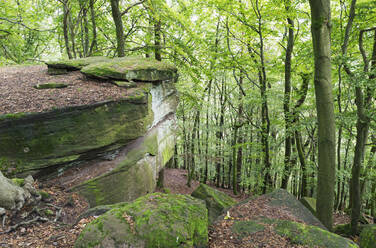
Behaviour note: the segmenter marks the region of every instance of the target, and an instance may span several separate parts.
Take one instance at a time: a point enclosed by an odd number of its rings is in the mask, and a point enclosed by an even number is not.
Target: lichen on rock
[[[139,198],[132,202],[111,210],[99,217],[91,223],[87,225],[76,241],[75,247],[135,247],[206,247],[208,240],[208,225],[207,212],[204,202],[189,196],[158,193],[153,193]]]

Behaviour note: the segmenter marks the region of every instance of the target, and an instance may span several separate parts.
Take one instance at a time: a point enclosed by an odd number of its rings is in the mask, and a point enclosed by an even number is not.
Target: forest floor
[[[42,201],[32,209],[26,207],[18,213],[10,218],[3,220],[5,225],[3,228],[0,222],[0,247],[30,247],[41,248],[60,247],[64,248],[73,247],[75,240],[86,224],[93,220],[94,217],[85,218],[76,223],[77,218],[88,209],[88,204],[83,198],[76,194],[67,192],[63,188],[56,185],[49,187],[40,183],[36,183],[36,187],[48,193],[50,197],[47,201]],[[191,194],[199,185],[198,181],[193,180],[191,187],[186,186],[187,178],[187,171],[178,169],[165,169],[164,184],[165,188],[171,193],[182,194]],[[226,228],[219,225],[209,227],[209,247],[214,248],[227,247],[242,247],[235,244],[231,243],[232,237],[227,233],[222,232]],[[267,244],[275,244],[275,246],[264,245],[251,247],[289,247],[288,242],[277,235],[267,232],[262,235],[258,235],[255,245],[260,244],[268,240]],[[1,233],[8,231],[10,226],[35,218],[36,214],[44,217],[49,220],[43,222],[37,221],[18,226],[13,230],[7,233]],[[263,212],[270,212],[268,208],[263,207],[263,203],[261,199],[260,202],[254,200],[249,207],[254,213]],[[219,190],[226,193],[237,201],[242,201],[250,196],[245,194],[234,196],[231,190],[227,189],[217,188]],[[348,223],[349,219],[348,216],[341,214],[335,214],[335,224],[341,224]],[[275,212],[274,215],[283,214]]]

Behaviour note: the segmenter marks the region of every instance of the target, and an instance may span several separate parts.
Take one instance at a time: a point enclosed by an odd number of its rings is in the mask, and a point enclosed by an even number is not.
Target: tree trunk
[[[162,57],[161,59],[161,21],[159,20],[154,20],[154,33],[155,51],[155,59],[159,61],[161,61]]]
[[[291,115],[289,107],[290,103],[291,87],[291,61],[294,43],[294,23],[292,19],[288,17],[287,19],[288,27],[288,38],[286,51],[285,62],[285,81],[284,100],[283,107],[284,111],[285,127],[285,147],[284,164],[285,168],[282,177],[282,183],[281,187],[284,189],[287,189],[289,177],[290,177],[291,165],[291,133],[290,129],[291,125]],[[290,7],[290,0],[286,5],[286,11],[288,11]]]
[[[65,1],[63,6],[63,10],[64,14],[63,15],[63,29],[65,46],[67,54],[69,59],[71,59],[73,58],[72,55],[70,48],[69,39],[69,31],[68,18],[70,10],[68,5],[67,1]]]
[[[333,218],[334,191],[335,181],[335,171],[336,167],[335,160],[335,128],[334,109],[332,93],[331,74],[331,46],[330,41],[331,23],[330,0],[310,0],[311,12],[311,25],[315,65],[315,75],[314,79],[318,125],[318,172],[317,195],[317,202],[316,206],[318,219],[330,230],[332,230]]]
[[[111,4],[112,17],[113,17],[114,22],[116,30],[117,46],[117,51],[118,57],[124,57],[125,55],[124,46],[125,48],[124,35],[123,26],[121,13],[119,7],[119,0],[110,0]]]
[[[92,52],[97,50],[97,35],[96,26],[95,13],[94,4],[94,0],[90,0],[90,4],[89,2],[90,7],[90,11],[92,26],[92,41],[90,47],[89,56],[90,56],[94,53]]]
[[[365,97],[360,85],[355,86],[355,91],[356,97],[355,101],[357,108],[357,124],[356,126],[357,130],[355,150],[353,165],[352,169],[351,188],[351,225],[351,230],[352,234],[356,234],[358,230],[358,224],[361,212],[361,206],[360,177],[360,173],[364,158],[365,145],[367,141],[370,119],[366,113],[369,109],[370,104],[372,99],[373,91],[370,87],[366,87],[366,93]],[[361,30],[359,36],[359,49],[363,57],[364,67],[364,72],[368,74],[369,68],[368,70],[369,63],[364,50],[363,45],[363,35],[366,30]],[[376,66],[376,29],[375,27],[374,35],[373,48],[371,60],[372,64],[371,65],[373,70]],[[374,79],[376,75],[372,74],[369,77],[370,80]]]

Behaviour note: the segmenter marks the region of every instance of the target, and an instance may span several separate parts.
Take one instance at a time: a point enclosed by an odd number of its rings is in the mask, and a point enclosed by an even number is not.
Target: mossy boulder
[[[373,225],[366,225],[362,230],[359,238],[360,242],[360,247],[363,248],[376,248],[376,224],[371,224]]]
[[[125,80],[130,81],[145,81],[149,82],[162,81],[169,80],[177,78],[177,71],[176,67],[167,63],[163,62],[157,61],[153,59],[138,57],[126,57],[124,58],[119,58],[104,62],[91,64],[81,69],[81,72],[88,76],[96,78],[105,79]]]
[[[215,221],[215,219],[223,213],[224,209],[226,209],[237,203],[236,201],[226,194],[222,192],[212,188],[209,186],[204,184],[200,184],[199,187],[190,195],[196,198],[204,200],[206,204],[206,206],[208,210],[209,222],[211,223]]]
[[[275,225],[274,230],[278,235],[284,236],[288,238],[292,244],[302,245],[306,245],[309,247],[316,247],[339,248],[354,248],[358,247],[355,243],[347,239],[323,229],[316,226],[311,226],[300,223],[284,220],[271,220],[270,222],[266,221],[267,223],[271,223]]]
[[[308,197],[304,197],[300,199],[300,201],[312,214],[316,216],[316,199],[314,198]]]
[[[87,225],[78,238],[75,244],[75,248],[102,247],[167,247],[206,247],[208,242],[208,223],[207,210],[203,201],[184,195],[179,195],[158,193],[154,193],[139,198],[129,204],[125,204],[121,207],[112,209]]]
[[[83,67],[94,63],[102,62],[110,60],[110,58],[98,56],[92,56],[94,57],[90,57],[75,59],[67,60],[51,61],[46,63],[48,67],[48,73],[52,75],[60,74],[60,71],[63,75],[64,74],[63,72],[82,69]]]
[[[309,225],[317,226],[323,229],[327,230],[327,229],[312,213],[312,212],[307,209],[300,201],[296,199],[296,197],[289,193],[285,190],[281,189],[277,189],[272,192],[266,195],[266,197],[270,199],[270,205],[276,207],[287,208],[292,213],[299,219],[305,223]]]
[[[47,73],[50,75],[60,75],[67,74],[68,72],[68,70],[67,69],[63,69],[57,68],[48,67],[48,69]]]
[[[38,84],[33,87],[36,89],[49,89],[64,88],[68,87],[68,85],[63,83],[59,83],[51,82],[50,83]]]
[[[268,228],[272,232],[278,235],[288,238],[291,245],[301,245],[305,247],[314,247],[337,248],[354,248],[359,247],[354,242],[335,234],[315,226],[311,226],[300,223],[284,220],[261,218],[260,219],[247,221],[235,221],[231,228],[232,232],[236,234],[236,238],[244,239],[253,234],[264,231]]]

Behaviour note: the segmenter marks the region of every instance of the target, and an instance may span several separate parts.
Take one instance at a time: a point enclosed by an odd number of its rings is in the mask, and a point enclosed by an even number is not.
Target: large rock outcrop
[[[68,187],[83,194],[89,201],[91,206],[132,200],[154,190],[158,171],[172,158],[175,142],[175,112],[178,101],[174,84],[177,78],[176,68],[168,64],[150,59],[138,58],[124,58],[112,59],[100,57],[47,63],[49,68],[67,70],[78,70],[87,71],[97,67],[98,73],[85,73],[91,77],[101,78],[102,85],[113,83],[114,76],[104,79],[102,68],[106,73],[108,68],[117,75],[127,75],[116,80],[131,81],[132,87],[121,99],[104,101],[88,105],[70,106],[39,113],[21,113],[0,115],[0,169],[9,174],[21,175],[32,174],[38,177],[61,177],[60,182],[66,183]],[[80,174],[75,172],[78,167]]]
[[[208,221],[207,210],[203,201],[184,195],[179,195],[158,193],[154,193],[141,197],[130,203],[119,204],[114,208],[87,225],[78,238],[74,247],[105,247],[109,248],[118,247],[167,247],[206,247],[208,240]]]

